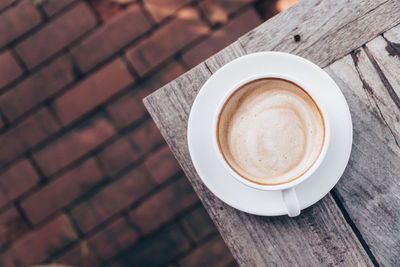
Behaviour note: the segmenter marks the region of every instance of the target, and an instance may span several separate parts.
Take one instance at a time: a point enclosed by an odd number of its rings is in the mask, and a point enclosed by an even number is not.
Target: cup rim
[[[331,132],[328,114],[327,115],[326,109],[316,98],[306,85],[294,78],[280,73],[270,73],[257,74],[244,79],[229,89],[221,99],[215,112],[212,131],[213,131],[213,146],[218,158],[220,162],[229,173],[232,176],[240,182],[250,187],[261,190],[282,190],[294,187],[308,179],[319,167],[323,161],[326,155],[330,141],[330,136]],[[217,131],[219,116],[228,98],[244,85],[253,81],[265,78],[274,78],[286,80],[295,84],[302,88],[306,93],[310,95],[322,114],[325,126],[324,144],[318,156],[317,160],[313,163],[311,167],[298,177],[291,181],[280,184],[268,185],[255,183],[245,178],[232,169],[223,156],[218,144]]]

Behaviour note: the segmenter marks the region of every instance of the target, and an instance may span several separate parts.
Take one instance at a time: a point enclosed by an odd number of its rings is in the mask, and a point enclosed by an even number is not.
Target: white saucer
[[[232,87],[241,81],[258,74],[273,73],[279,73],[287,75],[301,81],[309,87],[315,87],[320,92],[331,123],[331,142],[324,160],[321,164],[319,169],[308,179],[296,186],[296,190],[301,210],[309,207],[325,196],[337,183],[344,171],[349,159],[352,145],[352,124],[350,112],[346,101],[342,93],[336,84],[325,71],[309,61],[300,57],[285,53],[277,52],[260,52],[241,57],[225,65],[209,78],[198,94],[193,104],[188,123],[188,144],[191,157],[195,168],[203,182],[213,194],[232,207],[251,214],[266,216],[276,216],[288,214],[279,191],[262,191],[247,186],[233,178],[225,169],[219,161],[212,145],[212,125],[215,112],[220,100],[225,94],[227,89]]]

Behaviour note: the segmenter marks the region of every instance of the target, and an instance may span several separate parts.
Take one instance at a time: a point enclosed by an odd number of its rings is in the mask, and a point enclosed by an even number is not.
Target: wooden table
[[[375,265],[400,266],[400,89],[400,24],[400,0],[303,0],[266,22],[242,37],[234,43],[172,82],[147,97],[144,102],[149,111],[238,263],[243,266],[369,266]],[[186,136],[187,122],[191,106],[201,86],[217,69],[235,58],[250,53],[270,50],[287,52],[305,57],[323,68],[336,82],[344,93],[350,107],[354,129],[354,137],[351,159],[341,180],[331,192],[315,205],[303,211],[299,217],[263,217],[250,215],[234,209],[217,199],[202,183],[193,166],[189,155]]]

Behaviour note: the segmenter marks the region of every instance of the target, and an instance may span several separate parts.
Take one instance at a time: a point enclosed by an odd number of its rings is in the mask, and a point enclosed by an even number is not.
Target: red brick
[[[264,20],[266,20],[283,11],[288,8],[292,5],[296,3],[298,0],[281,0],[277,1],[257,1],[256,5],[255,6],[260,14]]]
[[[0,136],[0,145],[2,148],[0,151],[0,166],[4,165],[17,157],[27,150],[35,146],[57,131],[60,127],[53,116],[49,112],[47,108],[42,108],[28,117],[20,123],[11,128]]]
[[[78,267],[78,266],[87,267],[95,267],[100,265],[100,261],[91,249],[88,244],[87,240],[81,240],[78,246],[76,246],[65,253],[58,257],[54,260],[53,261],[54,264],[65,264]]]
[[[146,31],[150,29],[151,25],[138,5],[134,5],[123,11],[117,16],[103,25],[85,39],[73,49],[72,54],[80,69],[85,72],[95,66],[102,61],[114,54]]]
[[[77,235],[73,229],[69,220],[66,216],[62,214],[38,229],[30,232],[21,238],[14,242],[9,252],[7,261],[11,258],[15,265],[16,266],[28,266],[28,265],[40,263],[45,260],[51,255],[59,251],[72,242],[77,239]]]
[[[47,217],[70,203],[74,200],[88,191],[101,181],[104,177],[96,163],[93,159],[90,159],[52,181],[41,189],[22,201],[21,205],[30,220],[33,224],[37,224]]]
[[[8,52],[8,50],[1,53],[0,54],[0,74],[1,72],[0,81],[0,88],[1,88],[13,81],[21,75],[23,71],[16,61],[9,50]]]
[[[13,7],[1,14],[0,19],[0,48],[4,47],[4,46],[13,41],[36,26],[41,23],[41,18],[40,14],[31,1],[27,0],[23,0],[14,7]]]
[[[147,10],[149,11],[156,22],[159,22],[172,14],[180,8],[187,4],[191,2],[191,0],[143,0],[144,4]]]
[[[189,67],[193,67],[200,63],[215,53],[227,46],[231,43],[235,41],[241,36],[250,30],[262,23],[262,21],[256,12],[251,8],[237,16],[231,21],[220,29],[216,31],[206,39],[196,45],[187,52],[183,54],[183,59]]]
[[[101,18],[103,22],[107,23],[110,19],[119,14],[130,5],[131,5],[137,2],[137,0],[128,0],[122,1],[108,0],[88,0],[91,5],[96,11],[96,12]]]
[[[6,244],[16,239],[26,232],[28,228],[28,226],[24,220],[22,219],[14,205],[6,210],[2,213],[0,213],[0,248]]]
[[[21,266],[20,263],[21,262],[14,262],[13,256],[11,252],[12,251],[7,251],[4,253],[0,254],[0,266],[3,267],[17,267]],[[18,263],[19,265],[19,266],[17,265]]]
[[[147,113],[141,99],[183,73],[185,70],[178,62],[173,62],[148,79],[135,86],[134,90],[126,93],[110,104],[108,105],[107,110],[110,114],[115,124],[119,129],[124,128],[140,120]]]
[[[0,136],[0,146],[1,144],[2,148],[0,151],[0,166],[3,166],[10,162],[14,159],[19,155],[22,154],[25,149],[23,145],[15,135],[13,131],[16,131],[11,129]]]
[[[43,3],[42,7],[45,12],[48,16],[52,16],[66,7],[74,2],[76,2],[76,0],[47,0]]]
[[[63,124],[67,125],[99,105],[115,94],[124,89],[133,82],[133,79],[122,60],[118,58],[95,73],[93,74],[73,88],[68,91],[55,100],[53,106]]]
[[[105,266],[109,267],[126,267],[127,265],[124,261],[120,259],[120,260],[117,261],[107,265]]]
[[[103,166],[109,175],[113,176],[139,159],[139,153],[133,149],[131,144],[124,138],[120,138],[108,146],[101,152],[100,152],[98,156],[103,165]]]
[[[34,158],[44,173],[49,176],[61,169],[92,150],[114,135],[115,131],[108,121],[102,117],[96,117],[82,123],[70,131],[49,144],[34,154]]]
[[[142,203],[135,209],[129,213],[130,219],[145,233],[149,233],[170,220],[175,216],[189,207],[198,201],[197,197],[188,181],[184,178],[181,179],[169,185],[159,192],[153,195]]]
[[[0,175],[0,207],[4,206],[8,203],[21,195],[34,186],[39,182],[39,178],[37,174],[30,163],[26,160],[21,160],[10,168],[8,169]]]
[[[134,130],[132,133],[128,134],[128,136],[134,145],[137,151],[138,151],[142,154],[146,154],[149,152],[158,145],[162,143],[164,140],[155,124],[152,120],[147,120],[146,122],[139,126],[139,128]]]
[[[25,146],[30,148],[33,147],[40,142],[44,140],[49,136],[57,131],[60,127],[53,115],[49,112],[48,108],[43,107],[24,120],[16,126],[15,134]]]
[[[163,266],[179,254],[188,250],[190,246],[187,239],[177,224],[174,224],[166,228],[156,235],[146,239],[141,242],[125,254],[122,259],[126,266]]]
[[[226,267],[239,267],[238,263],[236,262],[234,258],[233,257],[232,262],[225,266]]]
[[[144,81],[138,86],[138,90],[140,93],[142,98],[146,97],[148,95],[154,91],[160,88],[185,72],[185,70],[181,64],[175,61],[174,61],[170,63],[165,67],[157,72],[149,78]]]
[[[84,3],[80,3],[72,9],[53,20],[35,34],[27,38],[15,47],[16,51],[21,57],[22,59],[29,68],[33,68],[68,45],[79,37],[86,33],[96,25],[96,20],[90,8]]]
[[[15,86],[10,90],[0,96],[0,106],[5,115],[11,122],[13,121],[31,109],[43,102],[68,84],[74,80],[73,68],[70,59],[66,56],[59,58],[47,66],[43,68]]]
[[[180,167],[171,152],[167,146],[164,146],[158,150],[153,154],[148,157],[144,163],[145,166],[150,173],[153,179],[158,183],[162,183],[176,174],[180,171]]]
[[[141,119],[146,114],[146,110],[141,100],[140,94],[136,92],[129,91],[120,97],[115,101],[109,105],[108,104],[107,110],[111,116],[115,124],[119,129],[124,128],[129,125]]]
[[[17,0],[0,0],[0,10],[1,10],[9,6]]]
[[[115,256],[121,251],[132,245],[136,242],[138,238],[138,234],[134,230],[130,228],[125,219],[119,218],[111,224],[104,229],[97,233],[93,236],[89,238],[89,245],[100,259],[104,260],[108,260]]]
[[[233,258],[229,250],[226,246],[221,237],[218,235],[204,243],[182,259],[178,262],[182,266],[200,267],[205,266],[213,266],[217,267],[219,266],[223,267],[227,265],[233,261]]]
[[[134,202],[145,195],[153,187],[150,180],[140,168],[137,168],[110,184],[86,201],[79,205],[71,211],[73,217],[83,232],[87,232],[95,227],[114,214],[119,212],[126,208]]]
[[[216,232],[216,228],[203,206],[202,206],[192,211],[188,214],[182,219],[182,224],[187,232],[193,240],[197,242],[201,240],[212,233]]]
[[[176,18],[166,24],[150,36],[139,43],[127,51],[127,56],[128,58],[140,75],[144,75],[162,62],[176,53],[191,42],[208,32],[208,28],[201,20],[197,11],[193,8],[185,8],[177,13]]]
[[[199,5],[205,15],[210,22],[214,24],[221,23],[225,23],[228,19],[229,15],[230,15],[246,5],[248,5],[255,0],[234,0],[236,1],[228,0],[209,0],[207,1],[203,1],[199,3]],[[271,1],[266,1],[269,2]]]

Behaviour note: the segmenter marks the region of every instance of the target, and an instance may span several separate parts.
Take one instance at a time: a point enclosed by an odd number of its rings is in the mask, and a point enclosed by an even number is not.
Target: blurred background
[[[297,0],[85,0],[0,0],[0,266],[26,266],[42,263],[56,263],[87,267],[94,266],[237,266],[233,258],[143,106],[141,99],[212,55],[264,21],[294,4]]]

